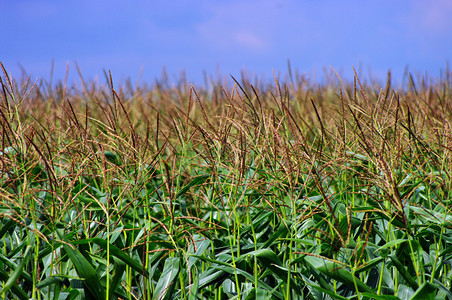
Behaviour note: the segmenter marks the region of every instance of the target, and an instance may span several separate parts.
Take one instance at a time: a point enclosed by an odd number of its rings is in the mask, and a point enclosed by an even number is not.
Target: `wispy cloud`
[[[0,1],[0,29],[5,46],[0,47],[0,58],[4,64],[12,66],[22,63],[26,69],[35,74],[41,73],[47,76],[50,63],[54,58],[56,69],[61,68],[64,77],[66,62],[77,60],[87,75],[98,74],[102,68],[111,69],[116,73],[130,74],[144,66],[146,71],[158,76],[163,65],[170,71],[183,69],[201,76],[203,70],[211,71],[220,66],[222,72],[234,74],[245,68],[256,72],[271,73],[271,69],[284,70],[289,58],[292,66],[304,71],[318,70],[330,64],[337,69],[343,66],[347,69],[360,63],[382,69],[389,68],[403,70],[406,64],[423,69],[437,70],[449,59],[452,46],[452,0],[363,1],[303,0],[201,0],[194,2],[189,0],[171,1],[144,1],[102,0],[98,1],[80,0],[76,3],[69,1],[39,0]]]
[[[244,47],[251,50],[258,51],[262,49],[267,49],[268,47],[268,42],[264,37],[260,36],[257,34],[250,31],[242,30],[244,31],[237,31],[235,34],[235,40],[238,44],[243,46]]]
[[[410,28],[413,34],[427,34],[431,36],[439,36],[446,33],[450,34],[452,26],[452,1],[448,0],[431,0],[433,1],[416,0],[410,10],[404,15],[402,17],[403,22]]]
[[[197,33],[202,42],[215,50],[223,51],[238,50],[246,52],[252,52],[256,54],[265,54],[272,50],[274,46],[273,42],[277,32],[281,30],[281,25],[274,21],[281,18],[282,12],[279,4],[272,1],[248,1],[238,2],[233,1],[224,3],[212,5],[208,5],[205,12],[208,17],[197,26]]]

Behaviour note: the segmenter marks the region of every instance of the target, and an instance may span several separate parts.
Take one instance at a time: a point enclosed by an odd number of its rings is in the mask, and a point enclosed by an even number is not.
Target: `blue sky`
[[[452,55],[452,0],[384,0],[380,1],[282,0],[205,0],[195,1],[87,0],[70,1],[44,0],[0,0],[0,60],[14,77],[21,76],[21,65],[31,77],[49,79],[52,60],[54,61],[54,80],[63,79],[69,62],[69,81],[78,80],[74,60],[79,64],[85,78],[104,82],[103,69],[111,70],[114,78],[118,81],[129,77],[135,80],[142,69],[142,81],[152,81],[161,76],[163,66],[167,69],[170,79],[176,81],[181,70],[185,70],[189,82],[202,83],[203,70],[217,78],[219,73],[225,78],[230,74],[240,77],[240,70],[271,79],[274,71],[283,75],[287,72],[287,59],[291,62],[292,68],[320,81],[324,68],[333,67],[345,77],[353,76],[352,66],[361,67],[361,76],[368,76],[370,70],[375,77],[383,78],[389,68],[399,81],[407,64],[410,70],[438,76]]]

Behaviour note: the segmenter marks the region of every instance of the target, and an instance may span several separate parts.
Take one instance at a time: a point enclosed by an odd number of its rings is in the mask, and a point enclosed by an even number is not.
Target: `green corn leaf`
[[[51,276],[53,277],[48,277],[45,279],[41,281],[36,285],[37,289],[41,289],[54,284],[59,284],[63,282],[64,280],[63,278],[55,276]]]
[[[289,241],[291,241],[308,246],[313,246],[315,245],[315,241],[313,240],[304,239],[296,238],[280,238],[280,240]]]
[[[437,293],[439,289],[439,286],[435,284],[428,282],[424,282],[418,289],[412,297],[411,300],[434,300]]]
[[[109,249],[110,255],[111,255],[121,260],[125,263],[130,267],[140,273],[143,273],[143,265],[137,261],[132,258],[119,248],[113,244],[109,244]],[[107,250],[107,244],[108,244],[106,240],[99,238],[90,238],[92,239],[87,239],[75,241],[74,240],[73,244],[87,244],[91,243],[91,242],[96,244],[105,250]],[[148,276],[146,269],[145,271],[144,269],[146,276]]]
[[[207,239],[205,239],[200,241],[199,241],[196,246],[196,251],[195,255],[190,255],[190,257],[188,259],[188,265],[190,268],[199,260],[199,256],[200,256],[205,253],[206,250],[210,247],[210,243],[211,241]]]
[[[199,285],[198,289],[202,289],[208,286],[213,285],[224,280],[230,274],[226,271],[229,269],[233,269],[233,265],[224,261],[216,260],[206,257],[207,256],[189,255],[195,257],[203,261],[212,263],[212,265],[206,270],[200,274],[198,279],[199,281],[198,285]],[[219,267],[224,265],[224,268]]]
[[[395,255],[390,255],[389,257],[394,265],[402,276],[407,282],[413,290],[417,290],[419,286],[418,285],[417,283],[405,268],[405,267]]]
[[[416,216],[426,223],[430,222],[441,226],[442,225],[450,226],[452,223],[452,217],[450,213],[444,213],[433,210],[430,210],[424,207],[408,206],[410,210],[414,212]]]
[[[241,230],[241,234],[242,236],[249,233],[249,232],[253,232],[252,231],[253,226],[255,230],[259,230],[262,231],[262,229],[259,229],[259,228],[264,221],[268,221],[268,218],[271,218],[271,215],[274,213],[270,211],[269,212],[263,211],[259,211],[257,215],[253,216],[253,224],[246,227]],[[263,225],[265,226],[269,226],[268,224],[264,223]]]
[[[229,274],[223,270],[215,271],[215,269],[211,268],[206,271],[200,274],[199,279],[199,289],[202,289],[208,286],[213,285],[224,280],[225,279],[229,276]]]
[[[355,274],[359,274],[360,273],[368,270],[374,267],[383,261],[384,261],[384,258],[382,257],[378,257],[369,261],[362,266],[356,269]]]
[[[187,192],[191,187],[199,185],[205,182],[210,176],[209,174],[205,174],[207,175],[202,175],[194,177],[188,184],[181,188],[181,190],[176,194],[176,198],[178,198]]]
[[[11,219],[3,225],[2,224],[2,228],[0,230],[0,239],[3,238],[3,237],[8,230],[17,224],[17,222]]]
[[[270,269],[281,279],[285,280],[287,279],[287,275],[284,271],[279,268],[274,267],[277,266],[282,266],[282,263],[275,253],[272,250],[268,249],[263,249],[259,250],[253,251],[247,254],[247,255],[252,256],[256,256],[262,263],[265,267]]]
[[[8,258],[1,254],[0,255],[0,262],[5,264],[7,266],[13,270],[19,269],[16,263],[14,263],[14,259],[12,258]],[[30,282],[33,280],[31,276],[26,270],[22,270],[21,274],[19,275],[21,276],[23,280]]]
[[[28,300],[30,298],[22,288],[18,286],[16,282],[14,282],[14,283],[10,289],[13,294],[17,296],[18,299],[24,300]],[[9,274],[8,274],[2,270],[0,270],[0,280],[4,282],[5,282],[10,278]],[[3,292],[1,292],[0,295],[4,296],[3,295]]]
[[[119,166],[121,165],[121,161],[119,157],[114,153],[110,151],[105,151],[104,154],[106,159],[110,162],[114,164]]]
[[[309,264],[316,269],[327,276],[333,279],[344,283],[353,288],[356,286],[360,292],[364,292],[373,293],[372,289],[355,276],[349,271],[344,268],[344,266],[336,262],[325,259],[315,256],[305,256],[305,262]]]
[[[302,274],[302,278],[303,278],[305,282],[312,286],[319,286],[323,289],[327,290],[334,293],[334,290],[331,284],[322,276],[321,272],[316,269],[312,266],[308,264],[306,264],[307,271],[306,273],[309,277],[306,276]],[[313,277],[315,277],[310,279],[311,275]]]
[[[276,239],[281,238],[285,238],[288,232],[289,228],[291,224],[290,222],[281,222],[280,225],[277,230],[262,246],[262,248],[268,248]]]
[[[0,280],[4,282],[6,282],[5,283],[2,290],[0,291],[0,295],[2,295],[6,294],[9,290],[19,298],[17,299],[21,299],[25,300],[29,299],[28,295],[25,292],[21,287],[19,287],[16,281],[22,270],[25,264],[20,264],[15,270],[12,275],[7,274],[4,270],[0,270]],[[25,255],[22,261],[23,263],[25,260]]]
[[[407,239],[398,239],[396,240],[395,240],[385,243],[386,244],[382,246],[375,250],[375,252],[392,247],[396,246],[407,241]]]
[[[268,249],[261,249],[245,254],[248,256],[253,256],[257,257],[260,262],[269,270],[282,280],[285,282],[289,278],[289,274],[287,269],[283,267],[283,264],[277,256],[272,250]],[[291,276],[290,281],[290,286],[298,292],[300,292],[300,287]]]
[[[31,249],[32,249],[30,245],[28,245],[25,251],[23,258],[21,262],[14,271],[9,277],[5,284],[4,283],[3,288],[0,292],[0,294],[4,294],[10,290],[13,286],[17,286],[17,281],[25,266],[28,260],[31,253]],[[17,291],[20,293],[19,290],[15,289]]]
[[[254,282],[255,278],[253,275],[239,268],[234,268],[232,264],[227,263],[223,261],[214,260],[204,256],[192,255],[206,262],[212,263],[209,270],[203,273],[200,277],[205,276],[207,277],[202,278],[202,287],[204,287],[215,283],[219,281],[218,278],[221,278],[221,275],[227,273],[232,275],[237,274],[241,275],[247,279],[251,282]],[[280,293],[275,291],[266,283],[259,279],[258,282],[258,286],[270,292],[279,299],[283,299],[283,295]],[[251,254],[251,255],[254,253],[249,253],[242,256],[236,260],[237,264]],[[208,274],[212,273],[215,268],[221,272],[219,273],[217,272],[212,274],[211,276],[206,276],[204,273]],[[286,276],[283,280],[287,280],[287,273],[282,272]],[[208,278],[212,281],[206,281],[205,278]]]
[[[175,279],[178,274],[180,270],[180,259],[176,257],[173,257],[166,259],[163,270],[155,289],[153,299],[159,299],[157,300],[166,299],[171,299],[171,291],[173,290],[176,283]]]
[[[272,294],[269,292],[263,289],[256,288],[252,288],[245,299],[246,300],[260,299],[264,300],[268,300],[273,299]]]
[[[190,288],[189,300],[196,300],[198,299],[197,294],[198,296],[199,277],[195,277],[194,280],[194,281]]]
[[[331,296],[332,299],[345,300],[350,299],[339,295],[338,294],[334,292],[323,288],[318,285],[317,285],[307,282],[309,286],[310,286],[315,289],[330,296]]]
[[[77,289],[73,289],[69,292],[69,296],[65,299],[67,300],[71,300],[80,299],[80,293]]]
[[[448,299],[452,299],[452,293],[450,290],[450,288],[445,286],[442,282],[437,279],[433,279],[435,285],[436,284],[438,287],[438,295],[436,296],[443,295]],[[440,297],[439,299],[441,299]]]
[[[63,247],[73,264],[79,277],[83,280],[84,284],[91,293],[95,299],[105,299],[105,289],[102,285],[97,273],[95,269],[81,253],[75,248],[67,243],[63,243]],[[60,230],[56,230],[61,240],[65,241],[64,233]]]
[[[121,281],[123,275],[126,270],[126,264],[122,261],[118,259],[117,261],[115,258],[114,265],[114,272],[113,277],[111,280],[110,287],[109,285],[110,291],[110,298],[114,300],[114,293],[118,286],[120,285]]]
[[[372,293],[369,293],[365,292],[367,293],[362,293],[361,296],[366,297],[370,298],[368,299],[383,300],[401,300],[400,298],[396,296],[386,295],[376,295]]]

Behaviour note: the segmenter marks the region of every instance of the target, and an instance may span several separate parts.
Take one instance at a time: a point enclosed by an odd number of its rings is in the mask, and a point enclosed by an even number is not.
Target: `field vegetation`
[[[452,128],[452,78],[449,68],[438,78],[406,74],[403,86],[393,90],[390,74],[384,83],[363,82],[356,76],[350,83],[333,76],[321,84],[312,83],[308,77],[289,71],[287,75],[272,82],[241,76],[222,83],[213,81],[204,87],[193,87],[183,78],[173,86],[165,77],[151,84],[125,82],[117,87],[107,72],[104,86],[80,79],[80,87],[11,78],[2,65],[0,108],[0,299],[438,299],[452,299]]]

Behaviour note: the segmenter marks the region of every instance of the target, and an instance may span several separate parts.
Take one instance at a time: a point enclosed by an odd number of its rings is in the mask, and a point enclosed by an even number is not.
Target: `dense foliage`
[[[0,113],[0,296],[4,299],[371,299],[452,299],[452,241],[451,188],[452,122],[451,72],[438,79],[407,77],[406,87],[392,90],[390,76],[385,84],[361,83],[357,77],[349,84],[338,79],[319,85],[298,74],[270,83],[256,82],[252,84],[245,78],[209,88],[195,88],[183,81],[173,87],[164,80],[151,85],[125,83],[116,89],[109,75],[105,87],[81,80],[81,88],[69,87],[63,82],[54,85],[44,82],[17,81],[9,77],[2,65]]]

